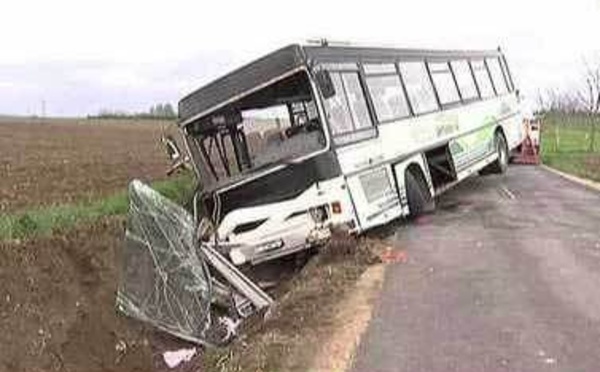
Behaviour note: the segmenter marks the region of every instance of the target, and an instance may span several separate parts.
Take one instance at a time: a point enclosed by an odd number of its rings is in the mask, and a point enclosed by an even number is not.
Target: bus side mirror
[[[173,137],[169,135],[162,137],[162,141],[165,147],[167,154],[171,161],[172,165],[167,171],[167,175],[170,175],[180,168],[185,167],[186,163],[186,160],[182,153]]]
[[[333,97],[335,94],[335,88],[332,81],[331,76],[328,71],[324,70],[318,70],[315,75],[317,84],[319,87],[324,98],[327,99]]]
[[[181,156],[181,152],[178,146],[172,136],[168,135],[163,137],[162,136],[162,141],[165,147],[165,149],[170,160],[174,162],[178,160]]]

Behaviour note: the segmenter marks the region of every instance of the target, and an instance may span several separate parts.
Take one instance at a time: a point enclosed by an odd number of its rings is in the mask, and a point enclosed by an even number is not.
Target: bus
[[[182,98],[179,103],[179,122],[188,158],[199,181],[193,205],[198,223],[213,226],[202,238],[212,243],[236,265],[260,263],[321,244],[330,238],[333,228],[358,234],[396,219],[415,217],[434,208],[436,196],[473,174],[502,173],[506,171],[511,153],[524,139],[518,94],[504,55],[500,49],[467,51],[403,49],[331,45],[290,45],[273,52],[218,79]]]

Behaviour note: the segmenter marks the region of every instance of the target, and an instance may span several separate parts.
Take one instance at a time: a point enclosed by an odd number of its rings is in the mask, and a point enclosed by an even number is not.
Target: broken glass
[[[129,186],[130,206],[121,265],[121,274],[117,297],[117,308],[125,314],[149,323],[170,333],[193,342],[206,343],[206,333],[211,325],[211,315],[210,311],[212,291],[211,278],[206,262],[196,253],[195,223],[192,216],[185,209],[169,200],[142,182],[135,180]]]
[[[270,306],[273,301],[266,293],[242,273],[214,247],[204,243],[200,244],[197,238],[195,220],[186,210],[138,180],[133,180],[129,187],[129,212],[120,270],[120,278],[117,295],[117,309],[127,315],[149,323],[160,329],[185,340],[206,345],[215,345],[228,342],[235,334],[241,318],[245,318],[257,310]],[[224,281],[218,281],[211,271],[215,274]]]

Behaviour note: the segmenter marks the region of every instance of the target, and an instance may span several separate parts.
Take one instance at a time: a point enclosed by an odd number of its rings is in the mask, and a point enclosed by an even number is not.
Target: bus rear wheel
[[[407,169],[405,176],[405,181],[407,201],[409,209],[409,218],[415,218],[425,213],[433,211],[435,208],[434,200],[430,193],[425,180],[420,171],[415,171],[412,169]]]
[[[497,155],[497,159],[482,170],[480,173],[484,175],[493,173],[494,174],[500,174],[505,173],[508,167],[509,160],[508,147],[504,135],[499,131],[495,133],[494,141]]]

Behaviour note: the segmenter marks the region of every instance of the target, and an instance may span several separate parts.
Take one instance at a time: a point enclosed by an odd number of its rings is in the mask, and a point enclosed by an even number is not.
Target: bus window
[[[501,67],[504,74],[504,75],[508,88],[509,91],[513,91],[514,89],[514,84],[511,78],[510,73],[508,70],[508,66],[506,64],[506,60],[502,58],[500,58]]]
[[[351,132],[353,128],[352,117],[351,119],[349,108],[345,99],[341,75],[338,73],[331,73],[331,78],[336,94],[325,100],[329,124],[330,124],[332,133],[335,135],[343,133]]]
[[[371,63],[369,64],[365,64],[364,63],[363,68],[366,74],[372,75],[381,74],[381,75],[388,74],[397,74],[394,64],[390,63]]]
[[[435,96],[424,62],[401,62],[399,66],[407,91],[411,105],[415,114],[419,114],[431,112],[437,110],[438,106]]]
[[[451,104],[460,101],[460,97],[451,71],[447,62],[441,63],[428,63],[431,75],[438,94],[438,96],[442,105]]]
[[[497,93],[499,95],[507,93],[508,91],[507,85],[504,78],[498,58],[487,58],[486,61]]]
[[[478,98],[478,94],[472,74],[467,61],[465,60],[455,60],[451,62],[451,66],[453,71],[463,100],[468,100]]]
[[[332,82],[335,88],[335,95],[325,100],[325,104],[329,122],[333,135],[339,135],[348,133],[373,126],[368,110],[366,102],[362,88],[360,84],[359,77],[357,72],[330,72]]]
[[[483,60],[472,60],[471,63],[477,84],[480,90],[481,98],[486,98],[494,96],[494,92],[487,69],[485,65]]]
[[[344,73],[342,76],[351,113],[353,118],[354,124],[356,130],[373,126],[366,102],[363,90],[360,83],[359,77],[357,73]]]
[[[405,117],[411,115],[408,106],[401,84],[400,78],[393,64],[379,65],[374,65],[364,65],[364,69],[366,74],[366,84],[372,99],[376,115],[379,122],[383,122]]]

